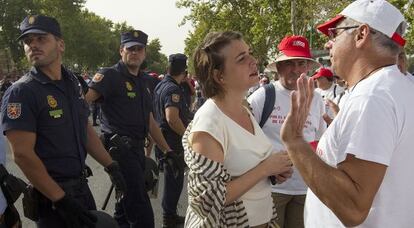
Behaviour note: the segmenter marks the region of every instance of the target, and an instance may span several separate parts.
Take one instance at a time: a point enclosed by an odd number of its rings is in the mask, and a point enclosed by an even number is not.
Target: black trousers
[[[177,213],[177,207],[180,196],[183,188],[184,178],[184,172],[180,172],[176,178],[172,169],[168,164],[169,163],[164,163],[164,192],[162,200],[163,215],[167,216],[176,215]]]
[[[183,188],[184,178],[184,172],[180,172],[176,178],[174,175],[174,170],[169,166],[167,162],[164,162],[164,191],[162,201],[163,215],[167,216],[176,215],[177,213],[177,207],[180,196]],[[161,129],[164,136],[170,148],[178,155],[183,158],[183,154],[184,152],[183,147],[181,141],[181,137],[176,134],[164,129]],[[162,153],[157,146],[156,148],[156,153]]]
[[[140,227],[150,228],[154,228],[154,215],[148,194],[145,189],[145,180],[144,178],[145,162],[144,141],[137,141],[133,140],[128,144],[132,147],[127,150],[124,148],[119,151],[119,156],[116,156],[119,164],[127,186],[127,190],[124,197],[119,202],[115,204],[115,212],[114,217],[120,227],[121,228],[136,228]],[[105,142],[105,146],[109,148],[116,145],[111,145],[107,135]]]

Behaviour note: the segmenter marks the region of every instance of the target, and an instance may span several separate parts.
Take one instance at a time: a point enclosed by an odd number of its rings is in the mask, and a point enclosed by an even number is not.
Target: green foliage
[[[233,30],[241,32],[244,36],[245,40],[250,44],[255,55],[262,66],[268,60],[268,52],[274,53],[274,44],[276,40],[280,40],[289,30],[288,15],[284,13],[290,1],[270,0],[259,0],[255,1],[237,0],[227,0],[205,1],[199,0],[195,1],[189,0],[182,0],[177,3],[178,7],[190,8],[191,14],[184,18],[183,23],[190,21],[194,25],[195,29],[186,40],[186,44],[185,53],[191,56],[197,46],[208,32],[215,31]]]
[[[147,69],[158,74],[164,74],[168,65],[168,60],[167,56],[159,52],[161,51],[162,46],[159,39],[157,38],[151,41],[147,46],[146,50],[147,52],[146,59],[147,65],[148,63]]]
[[[183,19],[182,24],[191,23],[194,29],[185,40],[185,53],[191,57],[195,49],[208,32],[215,31],[234,30],[242,33],[247,41],[251,46],[261,68],[276,55],[277,45],[284,36],[291,34],[304,35],[310,42],[312,49],[322,49],[327,39],[316,31],[315,27],[340,12],[351,0],[334,1],[330,0],[190,0],[177,0],[177,7],[190,9],[191,13]],[[134,29],[125,23],[116,24],[83,8],[86,0],[0,0],[0,50],[5,50],[21,70],[28,66],[21,44],[16,39],[19,33],[18,27],[23,18],[29,14],[43,14],[55,17],[60,22],[66,46],[64,64],[71,66],[77,64],[84,69],[94,70],[99,67],[111,65],[119,60],[119,41],[121,32]],[[147,47],[147,54],[148,68],[158,73],[163,73],[168,65],[167,57],[160,53],[161,47],[159,39],[153,39]],[[413,25],[414,13],[413,7],[404,8],[408,0],[388,0],[403,11],[409,25]],[[408,54],[413,54],[414,36],[414,31],[410,28],[405,36],[407,40],[406,50]],[[192,62],[189,60],[189,68],[192,69]]]
[[[217,0],[213,1],[193,0],[180,0],[177,4],[178,7],[189,8],[192,12],[184,18],[183,23],[190,22],[194,25],[195,29],[189,36],[186,41],[185,53],[191,55],[196,47],[202,40],[208,32],[215,31],[232,30],[241,32],[244,36],[245,40],[250,44],[253,51],[258,60],[260,66],[263,68],[270,58],[276,54],[277,49],[277,45],[283,37],[296,31],[296,35],[303,35],[312,41],[312,46],[316,47],[321,46],[322,40],[317,36],[314,28],[316,23],[321,19],[313,16],[323,11],[319,3],[323,2],[331,8],[335,4],[327,0],[322,1],[308,0],[296,1],[295,13],[296,17],[294,26],[292,26],[291,11],[291,6],[293,1],[281,0]],[[326,11],[323,15],[329,15]],[[336,1],[335,5],[339,5]]]
[[[406,20],[409,26],[413,27],[414,17],[414,4],[413,4],[408,8],[406,8],[407,0],[389,0],[390,4],[391,3],[401,10],[404,14]],[[410,55],[414,54],[413,50],[414,46],[414,30],[409,27],[409,30],[408,28],[404,37],[407,41],[406,46],[405,44],[406,53]]]
[[[274,56],[277,50],[277,45],[284,36],[291,34],[302,35],[307,37],[313,50],[323,49],[323,45],[328,39],[316,31],[316,26],[337,15],[344,7],[352,2],[352,0],[335,1],[329,0],[215,0],[211,1],[199,0],[178,0],[177,7],[190,9],[191,13],[184,18],[182,24],[190,22],[194,27],[194,31],[190,33],[185,42],[186,44],[185,53],[189,55],[193,54],[194,50],[197,46],[204,38],[207,33],[214,31],[219,31],[232,30],[241,32],[244,36],[245,40],[249,43],[261,67]],[[413,24],[413,6],[406,10],[402,7],[408,2],[405,0],[390,0],[390,2],[403,11],[409,24]],[[408,49],[412,49],[414,36],[413,30],[410,29],[406,35]],[[292,5],[296,6],[291,9]]]
[[[19,35],[19,25],[23,18],[35,8],[33,1],[27,0],[0,0],[0,49],[7,49],[15,63],[19,63],[22,64],[20,60],[23,56],[23,50],[21,45],[16,39]]]
[[[119,52],[120,36],[121,32],[134,29],[125,22],[115,24],[111,21],[101,17],[83,8],[85,0],[0,0],[0,49],[5,50],[9,53],[19,69],[27,68],[28,64],[24,56],[24,52],[22,46],[16,39],[19,35],[19,24],[28,14],[41,14],[54,17],[59,21],[65,43],[65,49],[64,64],[72,68],[75,64],[79,66],[79,70],[95,70],[99,67],[112,65],[118,61],[120,57]],[[151,57],[154,67],[160,70],[163,69],[166,62],[166,57],[159,53],[161,45],[158,39],[154,44],[155,48],[151,52]],[[150,44],[148,49],[153,48]]]

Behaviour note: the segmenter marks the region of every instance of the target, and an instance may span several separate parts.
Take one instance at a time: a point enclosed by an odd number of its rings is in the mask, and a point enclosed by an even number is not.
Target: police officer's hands
[[[123,197],[127,189],[125,180],[121,172],[118,162],[114,161],[104,169],[108,174],[110,177],[112,183],[115,187],[116,195],[116,199],[119,200]]]
[[[179,173],[183,173],[185,168],[185,164],[183,156],[178,155],[177,153],[173,151],[170,151],[164,154],[164,164],[168,165],[172,171],[175,178],[176,178],[181,174]]]
[[[63,198],[55,202],[54,203],[54,208],[57,212],[64,222],[66,228],[77,228],[86,226],[87,227],[94,228],[97,221],[97,217],[89,211],[87,210],[74,199],[66,194]]]

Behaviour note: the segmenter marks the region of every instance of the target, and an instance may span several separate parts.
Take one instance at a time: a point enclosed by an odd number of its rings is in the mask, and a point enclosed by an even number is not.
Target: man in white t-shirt
[[[325,112],[327,116],[324,118],[328,118],[333,119],[334,117],[334,113],[329,109],[328,100],[330,100],[336,103],[336,98],[339,97],[342,92],[344,92],[344,89],[336,84],[334,81],[334,75],[332,71],[328,68],[327,68],[321,67],[323,68],[318,69],[312,77],[316,82],[317,87],[314,91],[320,94],[324,100],[325,104]]]
[[[344,88],[336,84],[334,80],[334,75],[332,71],[328,68],[320,68],[312,77],[316,82],[317,86],[318,87],[314,90],[320,94],[321,94],[322,98],[327,99],[334,101],[336,97],[344,91]]]
[[[405,28],[404,17],[399,10],[385,0],[357,0],[350,4],[337,17],[317,27],[321,32],[330,36],[331,44],[329,45],[332,67],[335,73],[349,83],[349,95],[348,100],[328,128],[319,142],[316,155],[309,147],[303,136],[297,133],[304,126],[308,104],[312,98],[313,79],[309,81],[303,77],[298,80],[298,91],[292,94],[292,108],[282,128],[281,135],[291,158],[309,187],[305,207],[305,226],[310,228],[329,227],[369,227],[373,228],[390,227],[406,228],[413,227],[414,219],[412,208],[414,201],[412,195],[414,191],[414,173],[412,167],[414,163],[414,139],[414,107],[411,100],[414,95],[414,85],[401,73],[396,64],[397,57],[405,43],[403,35]]]
[[[308,43],[305,37],[299,36],[286,36],[278,46],[279,52],[274,63],[270,66],[277,70],[279,76],[279,80],[273,83],[275,92],[275,102],[273,106],[273,110],[263,126],[262,129],[273,145],[273,151],[286,151],[280,138],[280,129],[289,110],[290,104],[290,94],[292,90],[296,89],[296,81],[301,74],[306,74],[314,63],[310,51]],[[307,187],[297,170],[295,170],[291,178],[282,183],[277,184],[272,186],[272,194],[278,217],[278,225],[282,228],[299,228],[304,226],[303,221],[303,209],[306,195]],[[321,96],[315,96],[310,109],[310,114],[307,120],[306,127],[303,132],[306,141],[315,145],[327,127],[322,117],[324,111],[324,104]],[[255,118],[259,124],[262,117],[266,94],[264,88],[262,87],[249,96],[248,100]]]

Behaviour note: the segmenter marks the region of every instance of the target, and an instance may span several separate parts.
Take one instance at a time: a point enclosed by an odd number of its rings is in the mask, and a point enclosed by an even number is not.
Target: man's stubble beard
[[[48,66],[53,63],[57,59],[59,55],[58,54],[57,46],[56,45],[55,49],[51,50],[48,54],[44,55],[44,58],[42,59],[36,60],[37,57],[33,57],[36,58],[32,60],[27,54],[27,57],[28,61],[30,62],[32,66],[37,67],[44,67]]]

